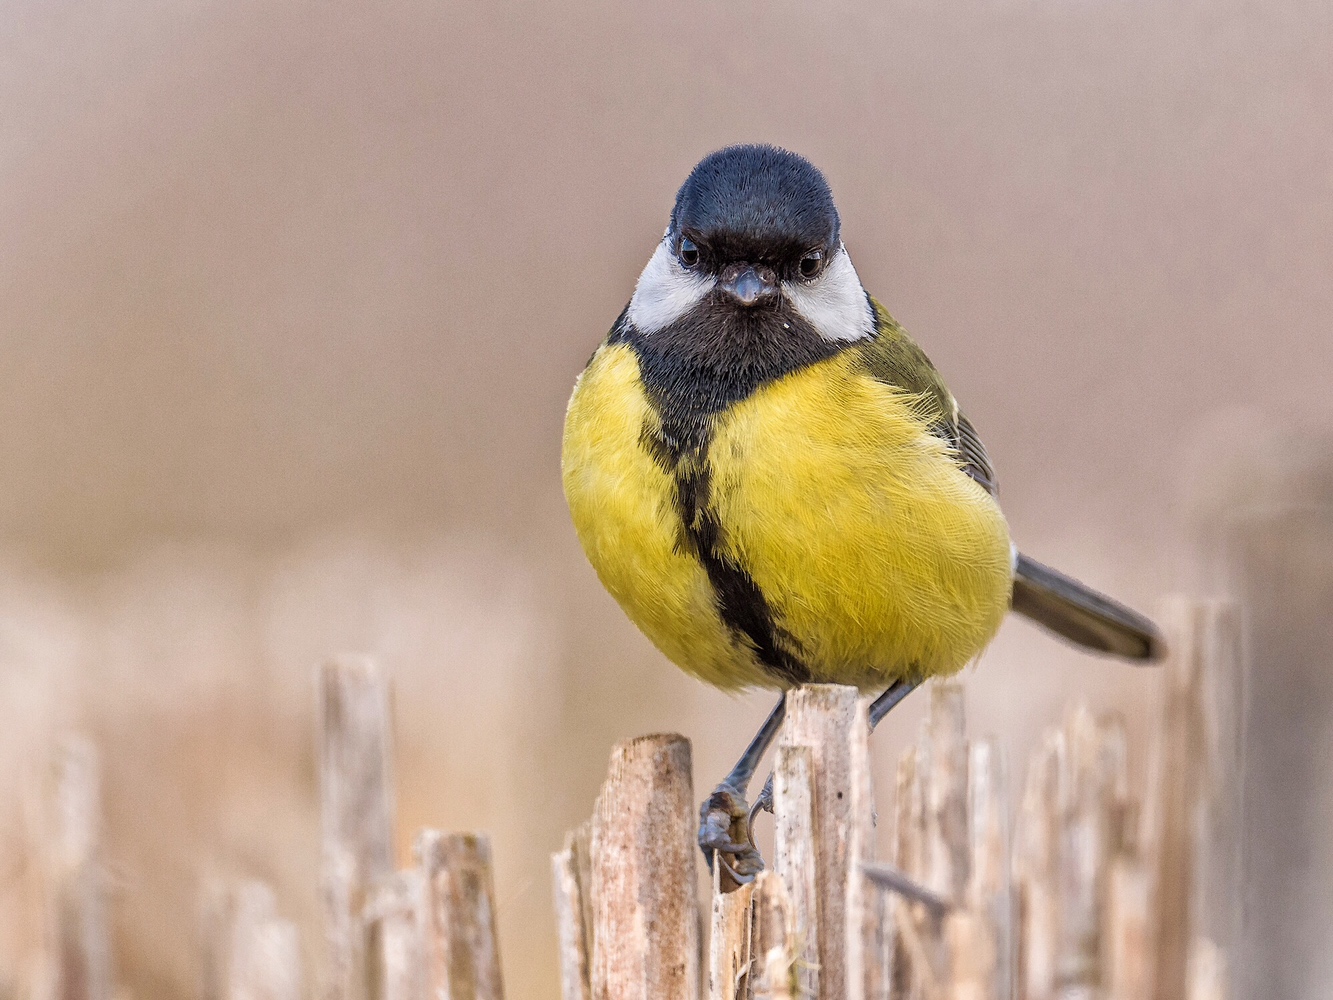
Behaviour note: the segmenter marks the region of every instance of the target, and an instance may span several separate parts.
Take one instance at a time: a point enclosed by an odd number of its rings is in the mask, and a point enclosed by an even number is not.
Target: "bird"
[[[627,304],[576,381],[565,417],[561,459],[563,486],[576,534],[600,581],[653,644],[684,671],[723,690],[777,688],[779,701],[729,774],[701,806],[698,844],[738,882],[749,881],[763,865],[750,829],[758,807],[771,808],[771,781],[752,809],[746,799],[749,783],[781,725],[787,690],[806,683],[843,683],[879,695],[869,708],[871,727],[924,680],[953,674],[980,657],[1010,609],[1088,651],[1148,663],[1164,655],[1164,638],[1150,619],[1018,551],[1000,506],[997,476],[978,432],[922,349],[862,283],[842,238],[841,218],[825,176],[803,156],[773,145],[742,143],[713,152],[698,162],[677,192],[664,236],[652,252]]]

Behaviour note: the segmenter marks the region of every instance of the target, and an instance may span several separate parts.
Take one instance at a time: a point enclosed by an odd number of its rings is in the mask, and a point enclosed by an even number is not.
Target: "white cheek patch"
[[[698,304],[714,287],[715,279],[684,269],[664,240],[657,248],[639,278],[628,309],[628,319],[640,332],[649,333],[659,330],[680,319]]]
[[[796,281],[783,283],[783,293],[798,313],[826,340],[832,342],[850,342],[871,336],[875,329],[875,318],[864,289],[844,247],[840,247],[818,279],[808,283]]]

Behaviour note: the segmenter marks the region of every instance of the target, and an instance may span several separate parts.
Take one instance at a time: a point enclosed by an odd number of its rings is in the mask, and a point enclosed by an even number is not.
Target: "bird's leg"
[[[919,685],[918,681],[898,680],[872,702],[869,708],[869,727],[872,732],[881,720]]]
[[[701,806],[698,842],[711,868],[715,858],[737,884],[749,883],[763,867],[763,861],[753,841],[749,826],[750,811],[745,799],[746,790],[764,754],[778,733],[785,713],[785,692],[731,771]]]
[[[912,691],[917,687],[919,682],[900,680],[893,684],[872,702],[869,708],[869,727],[872,732],[880,721]],[[773,774],[770,773],[760,794],[750,811],[747,822],[751,823],[760,811],[773,812]]]

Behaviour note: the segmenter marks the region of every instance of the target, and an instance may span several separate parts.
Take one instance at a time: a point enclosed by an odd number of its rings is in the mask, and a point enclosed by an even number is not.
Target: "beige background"
[[[1333,423],[1333,164],[1333,14],[1323,2],[1008,0],[956,3],[437,4],[149,3],[18,0],[0,14],[0,895],[0,995],[27,982],[34,935],[21,788],[56,732],[86,728],[105,751],[117,972],[133,996],[192,996],[196,985],[194,910],[201,878],[242,873],[272,879],[318,964],[312,670],[325,654],[349,648],[378,653],[398,679],[402,844],[421,823],[494,832],[506,970],[512,997],[555,997],[546,854],[588,809],[611,742],[654,727],[693,737],[699,785],[716,780],[767,705],[767,695],[734,700],[696,685],[661,660],[599,589],[570,532],[557,482],[561,411],[574,376],[620,309],[663,227],[675,188],[701,154],[734,140],[772,140],[807,154],[829,174],[861,276],[926,347],[987,439],[1015,535],[1030,552],[1146,608],[1169,588],[1221,589],[1212,522],[1233,507],[1287,503],[1282,454],[1319,458]],[[974,728],[999,731],[1016,762],[1072,694],[1125,708],[1141,735],[1155,689],[1152,675],[1081,657],[1015,622],[969,678]],[[1320,996],[1329,885],[1320,769],[1292,773],[1276,756],[1267,811],[1302,802],[1309,834],[1275,863],[1307,894],[1299,933],[1257,930],[1250,970],[1282,969],[1289,996]],[[888,763],[920,717],[912,702],[886,724],[875,753]],[[1301,737],[1291,759],[1328,759],[1328,744]],[[1328,733],[1317,710],[1299,732],[1321,742]]]

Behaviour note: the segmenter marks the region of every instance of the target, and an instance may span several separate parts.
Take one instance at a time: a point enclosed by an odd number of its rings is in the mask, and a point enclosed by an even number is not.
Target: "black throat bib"
[[[628,343],[637,355],[642,381],[661,422],[666,442],[683,452],[706,446],[708,418],[745,399],[761,387],[785,375],[836,355],[849,344],[825,340],[784,298],[770,306],[744,307],[735,304],[726,293],[714,290],[683,318],[652,333],[640,332],[623,313],[612,334],[611,341]]]

